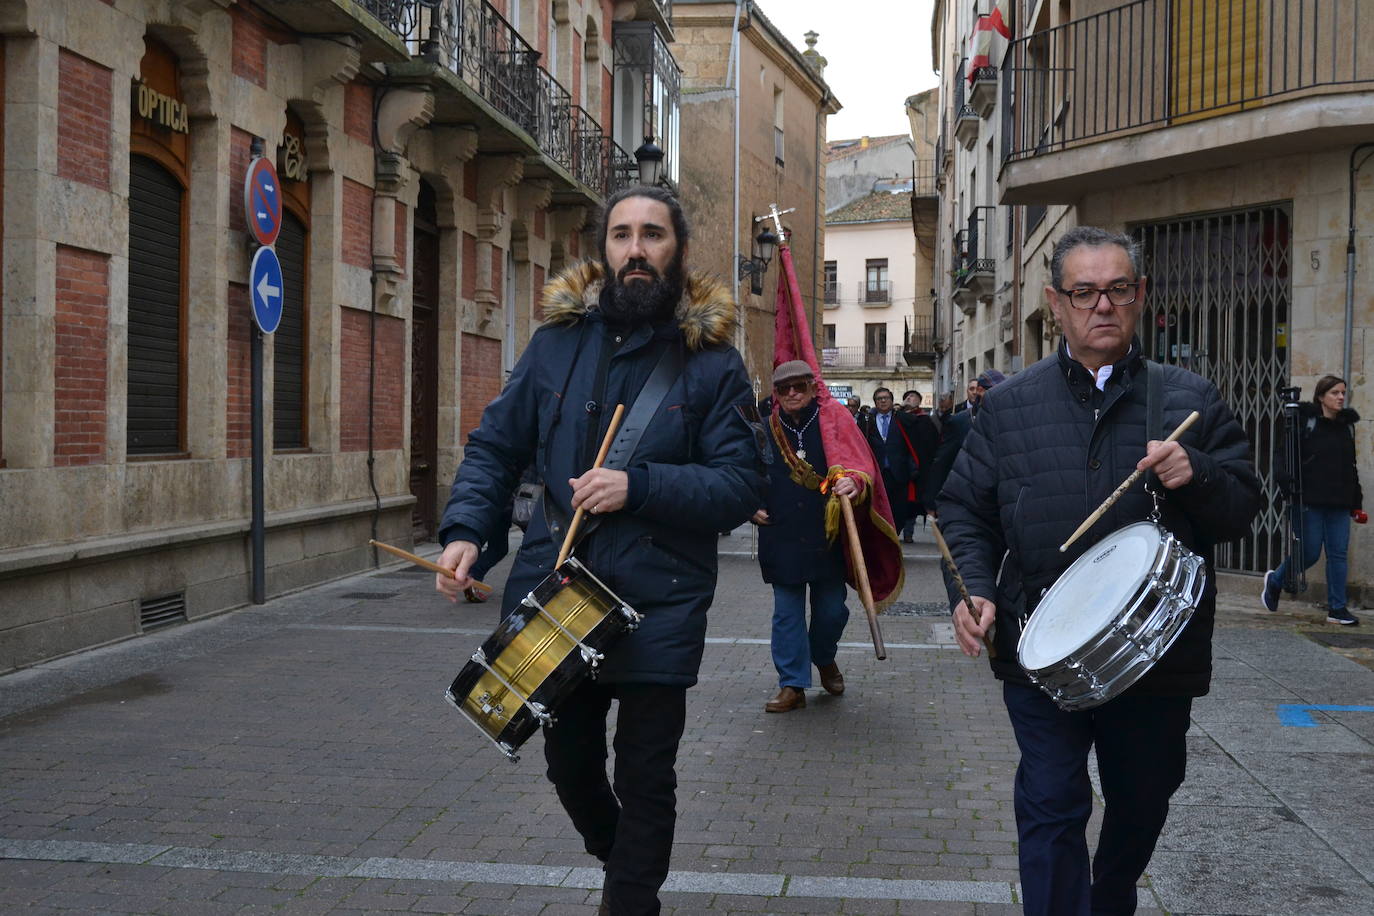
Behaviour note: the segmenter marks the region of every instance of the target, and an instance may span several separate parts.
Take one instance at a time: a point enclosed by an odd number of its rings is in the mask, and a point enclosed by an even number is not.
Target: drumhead
[[[1018,654],[1022,666],[1033,671],[1053,665],[1083,646],[1115,621],[1144,583],[1156,561],[1161,540],[1159,529],[1151,522],[1139,522],[1118,530],[1084,553],[1064,572],[1046,594],[1032,615],[1019,643]]]

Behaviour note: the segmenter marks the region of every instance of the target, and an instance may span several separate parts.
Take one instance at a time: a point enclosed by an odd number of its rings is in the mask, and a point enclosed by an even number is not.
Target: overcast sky
[[[828,120],[827,137],[832,140],[910,132],[903,101],[909,96],[938,84],[930,63],[932,0],[766,0],[755,3],[800,52],[806,50],[804,35],[808,30],[820,33],[816,48],[828,61],[824,77],[844,108]]]

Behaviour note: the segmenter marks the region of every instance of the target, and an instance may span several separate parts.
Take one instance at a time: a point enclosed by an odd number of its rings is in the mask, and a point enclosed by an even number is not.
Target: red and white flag
[[[1010,0],[998,0],[990,14],[978,17],[974,24],[971,42],[971,47],[967,78],[973,84],[979,69],[996,66],[1002,55],[1005,40],[1009,40],[1012,35],[1010,15]]]
[[[837,497],[832,495],[827,502],[826,531],[830,540],[841,537],[849,586],[858,589],[857,564],[865,564],[875,609],[885,609],[900,595],[904,580],[902,554],[889,500],[871,448],[848,409],[832,397],[820,371],[789,247],[784,239],[779,245],[780,271],[776,302],[774,367],[792,360],[803,360],[812,368],[816,383],[820,430],[828,468],[814,470],[824,476],[823,493],[842,475],[861,477],[864,491],[855,501],[854,514],[863,556],[853,557],[848,539],[841,536],[841,513]],[[774,398],[770,427],[778,423],[779,404]],[[796,458],[783,451],[790,464]]]

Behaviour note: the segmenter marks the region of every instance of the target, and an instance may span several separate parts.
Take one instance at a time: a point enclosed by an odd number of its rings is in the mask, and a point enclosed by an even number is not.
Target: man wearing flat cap
[[[845,685],[836,660],[837,646],[848,619],[844,558],[839,544],[828,541],[824,524],[827,495],[821,489],[829,468],[822,439],[815,375],[806,361],[794,360],[779,364],[773,375],[773,398],[779,406],[776,423],[771,423],[775,448],[769,458],[766,503],[752,518],[759,527],[759,558],[763,580],[773,585],[775,603],[770,640],[780,691],[764,705],[767,713],[783,713],[806,707],[806,689],[812,686],[811,667],[817,667],[821,686],[829,695],[842,695]],[[834,483],[834,493],[857,497],[863,486],[855,477],[841,476]],[[808,627],[805,604],[810,589],[811,620]]]

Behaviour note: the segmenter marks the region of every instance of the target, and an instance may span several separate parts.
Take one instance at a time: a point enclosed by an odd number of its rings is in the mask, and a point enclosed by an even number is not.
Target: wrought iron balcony
[[[613,155],[601,126],[583,108],[574,104],[570,93],[539,63],[541,56],[487,0],[439,0],[431,4],[413,0],[365,0],[388,11],[393,7],[417,7],[406,36],[413,53],[446,68],[531,138],[543,154],[596,194],[604,195],[615,188],[621,162]]]
[[[838,307],[839,303],[839,282],[831,280],[824,283],[823,303],[826,308]]]
[[[906,357],[908,350],[900,344],[872,350],[859,346],[823,348],[821,355],[822,368],[845,369],[899,369],[908,365]]]
[[[1167,0],[1139,0],[1012,41],[1003,64],[1002,83],[1014,82],[1015,124],[1008,124],[1004,156],[1014,160],[1056,152],[1078,144],[1233,113],[1309,95],[1368,90],[1374,81],[1374,16],[1368,15],[1368,0],[1280,0],[1251,4],[1204,0],[1183,4]]]
[[[357,0],[358,5],[398,36],[404,38],[412,34],[418,23],[420,9],[422,5],[418,0]]]
[[[892,303],[892,288],[889,280],[866,280],[858,282],[858,302],[865,307],[885,307]]]
[[[978,300],[991,294],[994,288],[996,263],[991,232],[996,208],[991,206],[979,206],[972,209],[965,229],[955,235],[952,262],[952,274],[955,300],[967,314],[972,314]]]

